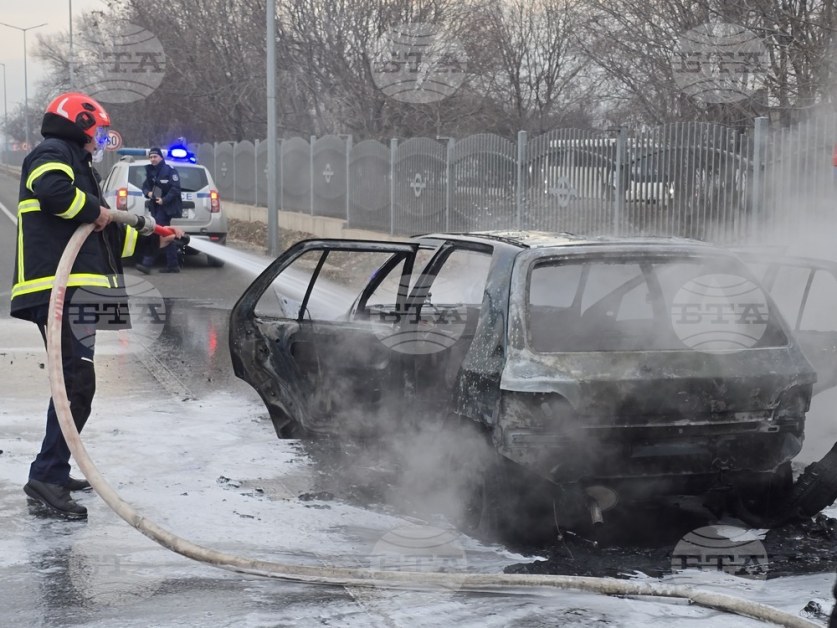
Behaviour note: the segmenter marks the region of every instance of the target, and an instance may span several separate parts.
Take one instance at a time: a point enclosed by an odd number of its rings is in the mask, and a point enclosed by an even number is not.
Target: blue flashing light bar
[[[168,148],[167,153],[168,158],[173,161],[196,163],[196,156],[185,146],[187,145],[180,143],[182,144],[174,144]]]
[[[121,148],[116,150],[117,154],[124,156],[147,156],[148,152],[148,148]]]
[[[176,144],[164,150],[166,158],[173,161],[197,163],[196,156],[184,145]],[[121,148],[116,151],[118,155],[123,156],[148,157],[148,148],[127,147]]]

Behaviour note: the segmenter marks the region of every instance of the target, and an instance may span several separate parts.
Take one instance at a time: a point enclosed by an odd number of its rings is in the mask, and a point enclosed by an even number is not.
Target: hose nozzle
[[[174,230],[169,227],[160,225],[155,225],[154,229],[154,233],[161,236],[167,236],[175,234]],[[189,235],[184,233],[182,237],[176,237],[175,241],[184,246],[188,246],[190,241]]]
[[[111,217],[112,221],[122,224],[126,224],[137,229],[140,234],[145,236],[153,233],[163,237],[175,234],[174,230],[170,227],[156,224],[153,218],[149,216],[140,216],[124,210],[110,210]],[[175,238],[175,241],[184,246],[188,246],[191,238],[185,233],[181,238]]]

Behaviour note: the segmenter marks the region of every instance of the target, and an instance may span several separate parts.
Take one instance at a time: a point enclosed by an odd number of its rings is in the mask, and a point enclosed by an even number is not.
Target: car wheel
[[[224,267],[225,261],[215,257],[207,256],[207,262],[210,267]]]
[[[738,493],[744,507],[743,515],[755,515],[760,519],[771,520],[782,516],[787,504],[793,484],[792,468],[790,462],[785,462],[772,473],[759,473],[749,481],[745,482],[738,486]]]
[[[308,435],[306,431],[296,420],[291,418],[284,414],[275,414],[270,417],[276,433],[280,439],[295,439],[302,438]]]
[[[812,517],[835,502],[837,498],[837,444],[835,444],[829,452],[819,461],[808,465],[791,489],[790,496],[790,512],[797,517],[807,518]]]
[[[552,486],[496,452],[491,444],[487,434],[468,419],[463,419],[455,437],[448,438],[451,452],[455,452],[446,468],[457,475],[447,485],[456,487],[457,498],[447,500],[452,507],[447,514],[457,527],[465,533],[488,540],[518,545],[540,544],[555,540],[556,536],[552,508]]]
[[[437,510],[442,512],[451,522],[466,533],[476,533],[480,528],[484,509],[483,479],[487,469],[487,462],[494,453],[488,441],[488,437],[482,428],[469,419],[451,413],[433,436],[432,447],[438,462],[430,471],[431,492],[437,497]]]
[[[485,521],[483,525],[500,541],[516,545],[541,545],[556,541],[557,533],[553,508],[554,486],[511,461],[498,455],[496,461],[486,475],[485,500]]]

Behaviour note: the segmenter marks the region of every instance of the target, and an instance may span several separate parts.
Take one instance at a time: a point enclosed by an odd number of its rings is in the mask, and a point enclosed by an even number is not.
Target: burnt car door
[[[401,354],[392,351],[385,341],[399,322],[398,311],[404,308],[418,244],[340,240],[309,240],[298,243],[279,257],[250,285],[233,308],[230,321],[230,351],[235,374],[255,388],[267,406],[279,437],[290,437],[305,432],[337,432],[373,429],[386,397],[402,389],[397,384],[403,373]],[[358,310],[359,297],[385,282],[394,288],[376,303],[378,317]]]
[[[837,385],[837,263],[824,260],[796,257],[780,257],[744,252],[739,255],[745,260],[770,293],[792,330],[806,357],[817,372],[818,380],[814,386],[814,395]]]
[[[418,342],[404,348],[410,355],[406,383],[415,395],[417,404],[426,417],[444,418],[450,412],[452,399],[462,365],[473,341],[477,329],[493,257],[493,246],[472,242],[453,240],[440,243],[437,249],[423,249],[428,259],[413,279],[406,309],[413,315],[402,323],[401,334],[410,334]]]

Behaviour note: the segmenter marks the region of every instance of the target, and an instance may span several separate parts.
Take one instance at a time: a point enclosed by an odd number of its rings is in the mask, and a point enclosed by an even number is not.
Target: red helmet
[[[90,140],[94,140],[102,148],[107,140],[107,132],[110,125],[110,117],[102,105],[92,98],[84,94],[75,92],[68,92],[58,96],[48,105],[46,112],[61,116],[76,124]]]

